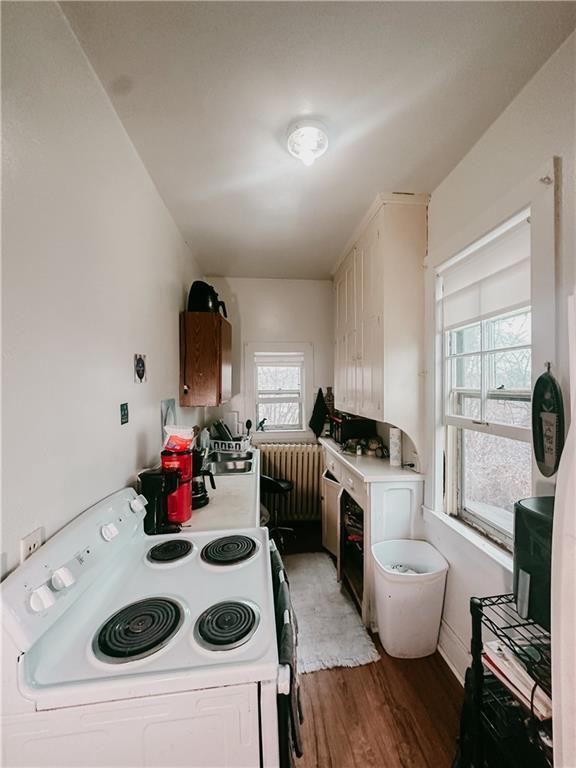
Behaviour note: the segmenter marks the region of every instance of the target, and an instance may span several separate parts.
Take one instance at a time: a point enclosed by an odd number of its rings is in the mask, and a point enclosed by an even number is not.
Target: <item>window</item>
[[[257,423],[266,418],[266,430],[303,430],[303,410],[304,354],[296,352],[271,353],[257,353],[254,356],[256,387],[256,417]]]
[[[531,495],[532,480],[531,421],[531,392],[532,372],[530,286],[530,232],[528,212],[524,212],[495,237],[468,251],[465,256],[440,273],[440,299],[443,321],[445,468],[445,506],[448,513],[457,515],[509,548],[512,542],[514,501]]]
[[[310,342],[249,342],[244,345],[244,361],[242,418],[251,420],[255,426],[265,418],[265,433],[274,433],[274,439],[283,440],[299,439],[304,436],[293,433],[306,433],[314,401],[314,348]]]

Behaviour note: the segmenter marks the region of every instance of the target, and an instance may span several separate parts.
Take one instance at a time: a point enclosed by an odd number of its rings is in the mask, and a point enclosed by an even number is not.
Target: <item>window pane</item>
[[[479,516],[491,521],[491,525],[513,532],[513,509],[514,501],[531,496],[531,447],[529,443],[463,429],[462,449],[462,472],[463,482],[461,503],[466,509]]]
[[[271,365],[263,366],[258,365],[257,368],[257,386],[258,390],[293,390],[300,391],[301,387],[301,366],[275,366]]]
[[[481,401],[479,396],[477,397],[466,395],[458,394],[456,401],[456,407],[452,415],[459,415],[478,420],[481,418]]]
[[[258,416],[257,418],[259,422],[264,418],[268,419],[265,425],[266,429],[279,428],[295,428],[297,429],[302,428],[301,413],[301,407],[300,403],[272,403],[268,402],[264,403],[260,402],[257,406]]]
[[[497,399],[489,398],[486,405],[486,420],[491,423],[503,424],[527,428],[531,426],[531,404],[528,400],[523,401],[515,400]]]
[[[531,349],[526,349],[491,353],[487,357],[488,379],[488,388],[492,390],[502,389],[507,390],[531,390]]]
[[[497,349],[515,346],[531,345],[531,314],[529,310],[524,312],[497,318],[487,321],[486,326],[487,334],[487,349]]]
[[[481,325],[478,323],[473,325],[449,332],[449,338],[448,347],[450,355],[480,351],[481,345]]]
[[[481,383],[481,367],[479,354],[465,357],[452,359],[452,387],[468,389],[480,389]]]

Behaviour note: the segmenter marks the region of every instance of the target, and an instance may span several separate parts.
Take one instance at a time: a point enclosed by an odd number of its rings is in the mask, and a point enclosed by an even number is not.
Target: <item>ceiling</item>
[[[379,191],[432,192],[576,25],[576,3],[552,2],[66,2],[61,5],[171,213],[207,275],[326,279],[357,223]],[[287,125],[304,114],[320,119],[327,125],[331,143],[327,153],[309,168],[286,152]]]

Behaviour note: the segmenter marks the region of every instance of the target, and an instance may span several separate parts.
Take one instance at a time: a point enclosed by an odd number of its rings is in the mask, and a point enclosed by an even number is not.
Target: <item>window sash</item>
[[[486,420],[487,402],[496,400],[529,403],[531,399],[531,388],[513,389],[491,389],[490,366],[494,365],[494,355],[498,353],[532,351],[532,345],[527,343],[508,346],[490,344],[491,324],[495,318],[511,316],[531,311],[530,307],[524,306],[503,311],[449,328],[443,328],[442,337],[444,396],[443,420],[445,432],[446,467],[445,498],[445,508],[448,513],[459,517],[481,531],[499,544],[511,549],[513,535],[505,526],[509,512],[503,509],[500,515],[496,506],[493,511],[489,504],[483,505],[470,502],[466,505],[464,438],[465,430],[516,440],[525,443],[531,443],[531,428]],[[479,387],[454,386],[455,361],[476,358],[479,362]],[[480,324],[479,348],[474,351],[455,351],[449,347],[453,339],[452,332]],[[456,412],[463,397],[476,398],[480,405],[480,419],[460,415]],[[471,371],[472,379],[478,381],[477,374]],[[475,344],[473,336],[470,343]]]
[[[522,401],[531,401],[531,388],[511,390],[488,388],[488,373],[493,355],[502,352],[531,351],[532,344],[520,344],[507,347],[488,345],[488,325],[496,318],[512,316],[531,312],[531,307],[525,306],[521,308],[506,310],[489,317],[482,318],[473,323],[465,323],[455,328],[443,330],[443,362],[444,398],[443,419],[444,425],[458,426],[530,442],[532,432],[529,428],[503,424],[493,421],[489,422],[486,417],[488,399],[502,399]],[[480,388],[454,386],[452,381],[453,377],[453,361],[473,357],[478,358],[480,362]],[[476,351],[456,352],[449,352],[450,334],[455,331],[464,329],[479,324],[481,329],[480,349]],[[474,419],[454,413],[454,406],[460,393],[480,398],[480,419]]]
[[[303,429],[303,401],[304,367],[303,355],[298,353],[256,354],[254,358],[254,371],[256,386],[256,413],[259,421],[262,417],[260,406],[265,405],[275,405],[298,404],[298,419],[296,424],[275,423],[268,421],[266,425],[266,430],[280,431],[299,430]],[[297,368],[300,372],[300,389],[258,389],[258,371],[259,367],[275,368]]]
[[[279,400],[268,400],[258,399],[256,403],[256,410],[257,418],[259,421],[262,417],[260,413],[260,405],[270,404],[270,403],[282,405],[283,404],[298,404],[298,420],[296,424],[285,424],[266,421],[266,430],[280,431],[301,430],[303,427],[303,403],[301,397],[300,399],[292,398],[293,399]]]

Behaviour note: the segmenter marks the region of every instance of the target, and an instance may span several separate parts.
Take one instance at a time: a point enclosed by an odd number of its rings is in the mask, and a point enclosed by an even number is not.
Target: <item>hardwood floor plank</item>
[[[305,719],[303,729],[304,757],[297,762],[297,768],[449,768],[454,757],[460,707],[463,693],[461,687],[439,655],[417,660],[398,660],[387,656],[379,645],[382,660],[360,667],[325,670],[300,676]]]

